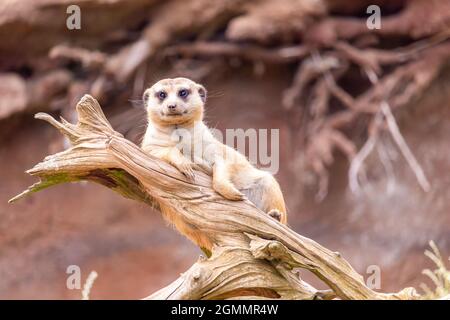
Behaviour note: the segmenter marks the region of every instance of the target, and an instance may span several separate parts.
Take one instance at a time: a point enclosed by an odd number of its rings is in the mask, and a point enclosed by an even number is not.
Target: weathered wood
[[[176,168],[147,154],[112,128],[95,99],[86,94],[77,105],[79,122],[74,125],[62,119],[60,123],[47,114],[36,114],[37,118],[47,121],[68,137],[73,146],[66,150],[47,157],[27,172],[40,178],[39,182],[11,200],[15,201],[24,196],[55,184],[70,181],[88,180],[102,184],[129,198],[141,201],[160,209],[171,208],[177,212],[183,224],[188,225],[206,240],[206,245],[202,248],[210,258],[200,260],[172,284],[148,297],[152,299],[211,299],[249,297],[289,299],[327,299],[336,296],[341,299],[411,299],[417,297],[413,289],[406,289],[398,294],[377,293],[366,286],[362,278],[339,253],[330,251],[312,240],[302,236],[266,215],[247,200],[237,202],[226,200],[212,189],[210,176],[200,171],[195,171],[195,181],[188,181]],[[301,268],[309,270],[328,285],[334,292],[319,291],[297,278],[292,268]],[[191,233],[185,236],[196,242]],[[179,230],[181,225],[175,225]]]

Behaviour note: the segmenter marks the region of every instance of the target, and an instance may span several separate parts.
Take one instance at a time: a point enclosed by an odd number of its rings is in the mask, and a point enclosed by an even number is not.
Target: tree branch
[[[237,202],[226,200],[211,188],[211,176],[196,170],[194,181],[189,181],[172,166],[147,154],[112,128],[95,99],[86,94],[77,105],[79,122],[74,125],[61,118],[61,123],[46,114],[37,114],[37,118],[47,121],[68,137],[73,146],[66,150],[47,157],[27,172],[40,178],[39,182],[11,200],[11,202],[31,193],[62,182],[86,180],[97,182],[129,198],[141,201],[158,208],[166,219],[173,223],[178,230],[205,251],[210,258],[200,260],[176,281],[147,298],[168,299],[209,299],[246,297],[259,298],[302,299],[329,298],[333,296],[329,291],[321,292],[293,276],[292,267],[299,267],[309,270],[328,285],[339,299],[410,299],[416,297],[414,290],[406,289],[398,294],[384,294],[373,291],[364,284],[363,279],[340,254],[332,252],[310,239],[303,237],[268,216],[247,200]]]

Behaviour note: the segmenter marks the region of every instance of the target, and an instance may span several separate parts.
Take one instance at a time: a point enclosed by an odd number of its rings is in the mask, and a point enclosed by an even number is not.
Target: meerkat
[[[148,125],[141,146],[144,151],[174,166],[189,179],[194,179],[194,170],[196,166],[203,168],[208,172],[212,173],[212,188],[226,199],[237,201],[242,200],[246,197],[260,209],[285,225],[287,221],[286,210],[284,199],[279,185],[275,178],[268,172],[255,168],[244,155],[217,140],[203,121],[204,110],[207,96],[207,91],[203,86],[187,78],[163,79],[146,90],[143,95],[143,99],[148,118]]]

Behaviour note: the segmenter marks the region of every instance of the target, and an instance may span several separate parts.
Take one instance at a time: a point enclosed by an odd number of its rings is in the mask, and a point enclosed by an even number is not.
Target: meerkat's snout
[[[186,110],[180,110],[180,109],[176,103],[168,103],[166,107],[166,113],[168,116],[172,116],[181,115],[184,113],[186,113]]]

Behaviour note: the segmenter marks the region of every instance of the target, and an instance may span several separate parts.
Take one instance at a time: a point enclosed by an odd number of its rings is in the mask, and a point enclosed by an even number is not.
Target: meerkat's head
[[[152,123],[162,125],[162,126],[192,123],[203,120],[203,110],[206,99],[206,90],[202,85],[198,84],[191,80],[186,78],[176,78],[172,79],[164,79],[159,81],[145,91],[143,95],[144,104],[147,110],[149,121]]]

